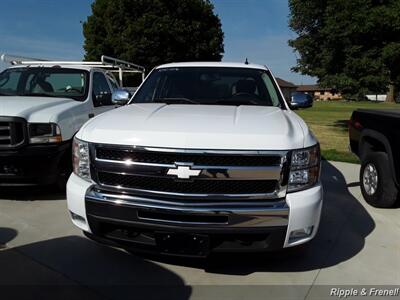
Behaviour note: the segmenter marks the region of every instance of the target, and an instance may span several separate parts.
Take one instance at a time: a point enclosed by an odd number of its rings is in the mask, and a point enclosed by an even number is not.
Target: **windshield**
[[[265,70],[245,68],[217,67],[181,67],[179,68],[169,68],[155,69],[149,76],[135,95],[131,103],[147,103],[152,102],[189,104],[248,105],[271,106],[282,106],[282,100],[270,73]]]
[[[0,73],[0,96],[26,96],[65,97],[80,101],[86,100],[87,95],[87,84],[88,72],[83,70],[59,68],[55,67],[50,68],[40,67],[27,67],[23,68],[11,68]]]

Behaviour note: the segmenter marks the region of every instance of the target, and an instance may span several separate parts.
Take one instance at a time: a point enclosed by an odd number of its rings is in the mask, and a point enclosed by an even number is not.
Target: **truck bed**
[[[399,109],[357,109],[356,112],[359,113],[364,114],[362,113],[368,114],[372,114],[382,116],[394,117],[396,118],[400,117],[400,106]]]

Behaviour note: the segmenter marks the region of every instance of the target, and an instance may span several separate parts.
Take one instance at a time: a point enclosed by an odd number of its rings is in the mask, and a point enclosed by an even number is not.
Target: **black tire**
[[[393,207],[397,200],[398,194],[398,190],[395,184],[390,167],[390,163],[388,155],[384,152],[370,152],[365,154],[363,158],[359,176],[360,180],[361,191],[363,196],[367,203],[375,207],[382,208],[386,208]],[[376,169],[377,177],[377,182],[376,189],[368,190],[369,183],[364,181],[364,173],[366,169],[371,167]]]

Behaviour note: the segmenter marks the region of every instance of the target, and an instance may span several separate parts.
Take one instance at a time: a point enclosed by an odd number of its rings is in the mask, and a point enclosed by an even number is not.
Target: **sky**
[[[0,14],[0,53],[9,53],[39,58],[73,60],[83,59],[84,51],[82,47],[84,38],[83,38],[81,21],[85,21],[87,16],[91,14],[91,0],[2,0]],[[252,63],[267,65],[276,76],[297,84],[305,84],[314,83],[316,79],[291,72],[290,68],[296,64],[296,55],[286,42],[296,36],[288,27],[288,20],[289,10],[287,0],[212,0],[215,12],[220,18],[225,36],[224,40],[225,50],[223,60],[244,62],[246,58]],[[6,66],[0,63],[0,70]]]

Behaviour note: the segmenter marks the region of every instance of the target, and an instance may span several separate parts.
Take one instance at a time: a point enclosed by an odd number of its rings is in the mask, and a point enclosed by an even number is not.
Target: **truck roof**
[[[267,66],[256,64],[249,64],[234,62],[178,62],[174,63],[170,63],[161,65],[155,68],[158,69],[164,68],[193,67],[219,67],[238,68],[246,68],[257,69],[268,70]]]

